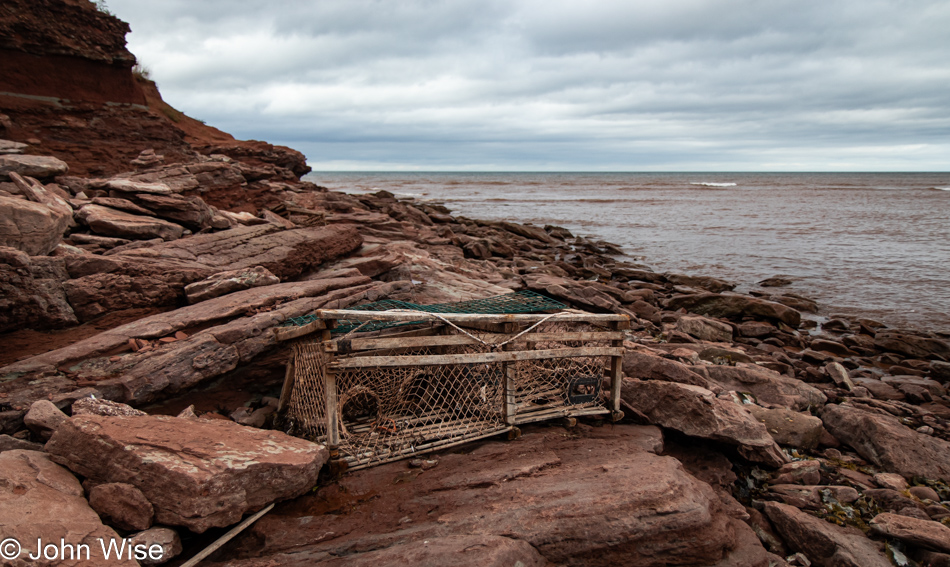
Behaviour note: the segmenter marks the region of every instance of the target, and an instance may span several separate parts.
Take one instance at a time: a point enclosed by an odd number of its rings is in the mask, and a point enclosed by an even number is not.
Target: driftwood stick
[[[200,552],[185,563],[180,567],[193,567],[197,565],[215,551],[217,550],[272,509],[276,504],[272,503],[248,518],[230,530],[209,546]]]

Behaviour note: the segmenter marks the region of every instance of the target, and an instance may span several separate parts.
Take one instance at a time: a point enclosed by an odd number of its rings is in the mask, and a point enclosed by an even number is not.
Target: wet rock
[[[7,179],[11,177],[11,173],[42,179],[50,178],[61,175],[65,175],[68,171],[68,165],[63,161],[55,157],[45,156],[0,154],[0,179]]]
[[[933,397],[940,397],[947,394],[947,390],[938,382],[934,380],[912,376],[883,376],[880,381],[891,386],[899,389],[904,386],[909,385],[926,389]]]
[[[753,404],[749,404],[744,406],[753,416],[757,420],[764,424],[767,430],[774,440],[779,444],[806,450],[816,449],[823,430],[822,423],[820,419],[809,414],[795,412],[784,408],[768,409]]]
[[[149,557],[139,561],[143,565],[155,565],[164,563],[177,556],[182,552],[182,544],[179,536],[177,532],[167,527],[154,527],[147,530],[131,535],[129,538],[131,546],[141,545],[145,545],[148,550],[155,544],[161,548],[161,554],[156,553],[155,555],[160,555],[160,559],[154,560]]]
[[[683,308],[690,312],[713,317],[737,318],[745,316],[770,319],[782,322],[795,329],[801,324],[801,316],[798,311],[781,304],[760,299],[741,295],[709,293],[698,294],[673,296],[667,303],[666,308],[674,311]]]
[[[878,348],[902,354],[910,358],[928,359],[936,356],[946,360],[950,359],[950,343],[944,340],[888,330],[882,330],[875,334],[874,343]]]
[[[665,276],[667,280],[675,285],[699,288],[716,293],[733,290],[736,286],[736,284],[712,277],[704,276],[694,276],[666,273]]]
[[[916,546],[920,546],[937,551],[950,553],[950,528],[938,522],[914,518],[888,513],[881,513],[871,520],[870,525],[872,532],[880,536],[899,539]]]
[[[765,502],[764,512],[791,548],[805,554],[811,561],[820,565],[840,567],[890,567],[890,562],[880,551],[877,545],[870,541],[857,529],[840,527],[810,515],[791,506],[775,502]]]
[[[717,398],[712,392],[701,387],[671,382],[624,380],[621,392],[622,402],[638,414],[644,416],[653,424],[676,430],[690,436],[722,442],[738,447],[740,454],[751,460],[778,467],[788,461],[764,427],[740,406],[730,401]]]
[[[821,418],[826,428],[838,439],[854,448],[863,458],[888,472],[895,472],[907,478],[918,476],[933,479],[950,480],[950,443],[939,439],[918,433],[902,424],[896,417],[874,413],[850,405],[826,405],[821,414]]]
[[[55,542],[58,546],[61,539],[73,545],[84,544],[89,546],[90,564],[135,566],[136,562],[131,560],[117,561],[114,555],[110,561],[104,559],[99,542],[100,538],[108,541],[119,537],[112,529],[104,525],[83,496],[83,490],[78,480],[66,469],[52,462],[47,454],[33,451],[14,450],[0,453],[0,514],[4,538],[14,538],[22,544],[21,562],[15,565],[46,564],[69,564],[65,562],[38,563],[25,561],[27,554],[37,556],[36,541],[41,538],[44,544]]]
[[[671,360],[639,351],[627,350],[623,359],[623,374],[630,378],[636,378],[646,380],[659,380],[694,385],[708,389],[708,383],[705,378],[694,372],[687,365]]]
[[[195,303],[237,291],[254,287],[278,284],[280,280],[268,270],[262,266],[255,266],[251,268],[220,272],[200,281],[185,286],[184,291],[190,303]]]
[[[775,277],[768,278],[759,282],[757,282],[759,286],[764,287],[785,287],[794,284],[794,279],[787,277],[777,276],[773,276]]]
[[[777,329],[769,323],[757,321],[749,321],[738,324],[739,334],[744,337],[757,338],[767,337],[776,332]]]
[[[711,365],[702,368],[709,380],[727,390],[749,393],[756,398],[759,405],[770,404],[794,410],[804,410],[811,406],[822,406],[826,401],[826,397],[817,389],[801,381],[761,367],[753,366],[723,366]]]
[[[697,316],[684,316],[679,318],[676,324],[677,329],[692,336],[702,340],[714,342],[732,342],[732,326],[709,318]]]
[[[823,352],[838,357],[845,357],[854,356],[855,353],[842,344],[837,342],[823,339],[813,339],[810,344],[810,348],[813,350]]]
[[[181,237],[184,231],[182,226],[153,217],[132,214],[94,204],[82,206],[76,216],[86,224],[96,233],[116,237],[141,240],[160,238],[164,240],[175,240]]]
[[[900,512],[908,508],[919,509],[918,503],[912,499],[904,495],[903,491],[899,492],[895,490],[887,488],[880,488],[878,489],[870,489],[864,491],[864,495],[869,499],[873,499],[876,505],[885,510],[896,512]]]
[[[21,251],[6,247],[0,247],[0,333],[23,328],[27,325],[36,330],[61,328],[78,324],[78,318],[67,300],[63,282],[69,277],[65,269],[65,260],[61,258],[31,257]]]
[[[905,398],[904,394],[899,391],[895,388],[880,380],[875,378],[858,378],[854,379],[855,386],[867,389],[874,398],[884,400],[894,400],[899,401]]]
[[[200,533],[212,527],[228,526],[239,521],[245,512],[258,510],[271,502],[297,496],[314,487],[318,472],[329,455],[324,447],[277,432],[246,428],[229,421],[187,420],[164,416],[126,417],[86,416],[73,417],[60,427],[45,447],[55,460],[94,482],[132,484],[142,492],[155,509],[155,519],[158,523],[183,526]]]
[[[24,418],[24,424],[34,433],[42,439],[49,439],[52,434],[62,423],[68,419],[67,415],[51,402],[47,400],[37,400],[30,408]]]
[[[107,483],[94,486],[89,491],[88,497],[90,505],[104,521],[119,529],[137,531],[148,529],[151,525],[154,514],[153,507],[142,492],[133,485],[122,483]]]

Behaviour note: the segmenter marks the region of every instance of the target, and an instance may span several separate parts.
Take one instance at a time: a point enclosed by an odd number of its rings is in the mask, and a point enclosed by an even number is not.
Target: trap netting
[[[601,323],[542,321],[525,333],[529,324],[519,325],[510,333],[467,330],[448,322],[410,336],[351,338],[321,341],[305,340],[294,344],[292,364],[293,381],[286,421],[290,433],[336,447],[352,469],[368,466],[508,431],[517,424],[558,417],[610,413],[603,383],[613,357],[621,350],[611,346],[621,334]]]

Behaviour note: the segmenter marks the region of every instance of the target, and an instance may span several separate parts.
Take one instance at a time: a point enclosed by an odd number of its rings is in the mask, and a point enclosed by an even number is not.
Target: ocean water
[[[658,270],[720,277],[738,283],[740,291],[757,288],[756,282],[777,275],[791,276],[795,283],[784,289],[820,301],[823,316],[841,314],[871,317],[892,325],[950,331],[950,173],[351,173],[311,173],[306,179],[335,190],[358,194],[386,190],[397,195],[446,204],[456,214],[477,218],[560,225],[578,234],[618,243],[629,256]]]

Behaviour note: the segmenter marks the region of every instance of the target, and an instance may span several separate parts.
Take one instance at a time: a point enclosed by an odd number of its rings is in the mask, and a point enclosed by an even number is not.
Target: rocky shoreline
[[[711,277],[656,272],[622,259],[616,245],[573,235],[564,228],[465,218],[439,205],[398,198],[391,194],[351,195],[301,181],[303,157],[291,150],[171,123],[154,97],[146,110],[87,101],[71,106],[0,94],[0,344],[5,344],[0,375],[0,533],[23,542],[123,538],[161,548],[161,559],[131,558],[117,563],[182,562],[222,529],[276,501],[278,506],[209,559],[219,565],[389,564],[527,565],[950,565],[950,342],[941,334],[889,328],[870,319],[831,319],[814,329],[801,314],[821,311],[812,300],[765,287],[753,294],[735,294],[731,283]],[[275,430],[277,401],[290,349],[273,335],[280,324],[320,308],[342,308],[387,298],[426,304],[485,298],[526,288],[586,311],[629,315],[621,397],[627,419],[615,425],[596,420],[528,425],[520,439],[478,441],[415,461],[401,461],[334,477],[328,474],[326,448]],[[87,142],[49,141],[38,123],[74,124],[77,115],[143,112],[143,120],[124,117],[126,148],[100,163]],[[111,63],[131,74],[121,26],[107,25]],[[159,125],[175,141],[173,152],[146,134]],[[2,47],[42,58],[32,42]],[[71,57],[106,65],[73,44]],[[96,27],[106,16],[86,13],[81,25]],[[54,15],[58,2],[40,2]],[[47,564],[84,564],[55,558]]]

